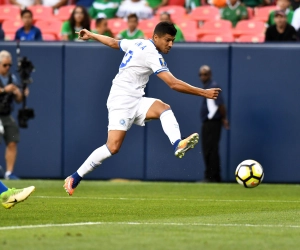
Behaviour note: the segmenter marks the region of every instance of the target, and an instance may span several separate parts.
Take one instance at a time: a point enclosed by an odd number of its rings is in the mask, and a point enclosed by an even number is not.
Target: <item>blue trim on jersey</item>
[[[162,72],[167,71],[168,73],[169,69],[160,69],[155,72],[153,73],[157,75],[158,74]]]
[[[123,40],[120,40],[119,43],[120,51],[124,52],[124,51],[121,46],[121,41]]]
[[[149,39],[149,42],[150,40],[153,44],[155,47],[155,45],[152,39]]]

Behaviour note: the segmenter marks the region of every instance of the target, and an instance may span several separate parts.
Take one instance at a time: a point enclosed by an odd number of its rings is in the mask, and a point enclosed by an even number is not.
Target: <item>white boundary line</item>
[[[0,231],[8,230],[25,229],[45,228],[58,227],[69,227],[80,226],[103,225],[130,225],[128,226],[135,225],[141,225],[162,226],[197,226],[220,227],[250,227],[281,228],[294,228],[299,229],[300,225],[283,225],[277,224],[273,225],[261,224],[263,225],[255,224],[223,224],[201,223],[158,223],[152,222],[154,223],[148,222],[81,222],[77,223],[57,224],[46,224],[34,225],[14,226],[0,227]]]
[[[79,199],[100,200],[122,200],[143,201],[190,201],[211,202],[248,202],[255,201],[253,202],[273,203],[300,203],[300,200],[271,200],[232,200],[212,199],[196,199],[198,198],[193,199],[191,198],[187,199],[183,199],[169,198],[171,199],[163,198],[141,198],[111,197],[82,197],[56,196],[31,196],[31,198],[52,199]]]

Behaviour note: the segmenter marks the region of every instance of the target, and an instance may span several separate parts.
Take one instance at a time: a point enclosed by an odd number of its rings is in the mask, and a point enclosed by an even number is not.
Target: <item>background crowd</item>
[[[168,21],[174,23],[178,32],[175,42],[182,42],[186,41],[195,42],[252,42],[275,41],[297,41],[300,36],[300,0],[166,0],[44,0],[0,0],[0,21],[1,25],[0,40],[53,40],[78,41],[75,32],[83,28],[91,30],[97,33],[113,37],[130,39],[151,37],[153,29],[159,21]]]

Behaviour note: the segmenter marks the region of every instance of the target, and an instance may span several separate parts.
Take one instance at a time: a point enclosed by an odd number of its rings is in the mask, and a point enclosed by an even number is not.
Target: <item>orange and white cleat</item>
[[[72,196],[73,192],[74,194],[75,189],[77,186],[77,184],[74,188],[74,178],[71,176],[67,177],[65,180],[65,184],[63,186],[65,190],[68,194],[70,196]]]
[[[198,143],[199,139],[199,134],[197,133],[195,133],[180,141],[177,146],[174,153],[176,157],[181,158],[184,156],[187,151],[193,148]]]

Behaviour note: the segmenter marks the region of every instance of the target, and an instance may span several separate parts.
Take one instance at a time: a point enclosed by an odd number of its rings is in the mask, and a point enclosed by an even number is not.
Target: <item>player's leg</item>
[[[177,121],[173,112],[172,111],[170,106],[159,100],[155,100],[146,113],[146,119],[160,119],[161,121],[162,127],[165,133],[169,138],[170,141],[174,148],[174,152],[177,157],[181,158],[184,156],[185,152],[194,147],[194,145],[198,143],[199,135],[195,133],[183,140],[181,140],[181,134],[179,125]]]
[[[108,133],[107,143],[93,151],[92,153],[81,166],[77,171],[70,176],[66,178],[65,182],[64,187],[66,191],[69,195],[72,195],[75,189],[78,185],[84,176],[98,167],[106,159],[117,153],[121,147],[122,144],[126,135],[126,131],[118,130],[110,130]]]
[[[35,187],[33,186],[22,189],[16,189],[12,188],[12,189],[7,188],[0,180],[0,195],[2,206],[8,209],[11,208],[18,203],[23,201],[26,200],[35,189]]]

